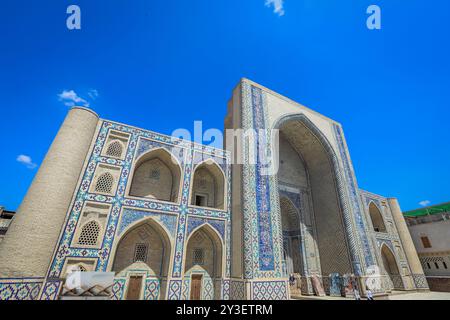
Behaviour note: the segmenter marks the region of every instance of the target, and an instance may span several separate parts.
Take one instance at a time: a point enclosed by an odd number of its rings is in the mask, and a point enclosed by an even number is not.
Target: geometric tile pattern
[[[273,236],[272,231],[270,191],[269,176],[263,173],[264,166],[267,162],[267,147],[265,134],[260,134],[256,140],[256,161],[255,172],[256,206],[258,227],[259,265],[259,270],[265,271],[274,270]],[[262,105],[262,94],[260,88],[252,87],[253,128],[259,133],[267,128],[264,117],[264,111]]]
[[[187,237],[190,235],[193,230],[200,226],[204,224],[208,224],[218,231],[218,232],[222,237],[223,240],[225,237],[225,221],[221,220],[210,219],[194,217],[190,217],[189,216],[188,221]]]
[[[256,282],[252,282],[252,298],[256,300],[284,300],[288,299],[287,285],[285,281],[261,281]]]
[[[230,298],[230,280],[224,280],[223,283],[223,291],[222,289],[223,294],[222,299],[225,300],[229,300]]]
[[[412,275],[416,288],[421,289],[428,289],[429,287],[426,278],[424,274],[412,274]]]
[[[42,286],[42,279],[23,279],[17,280],[14,283],[13,280],[0,279],[0,300],[34,300],[38,298],[39,293]]]
[[[367,228],[364,219],[363,212],[360,205],[360,199],[359,190],[357,187],[356,180],[352,166],[350,162],[348,153],[344,143],[343,135],[341,127],[333,123],[333,127],[336,140],[338,144],[339,153],[343,163],[344,169],[344,174],[348,188],[349,199],[351,204],[353,216],[356,226],[360,244],[359,246],[362,250],[365,266],[368,267],[374,264],[373,253],[367,234]]]
[[[269,133],[266,116],[267,102],[260,89],[243,82],[241,87],[242,105],[242,130],[248,130],[261,129],[255,132],[257,139],[256,145],[244,144],[244,163],[242,171],[243,183],[243,206],[244,231],[243,236],[244,275],[245,279],[262,278],[279,278],[283,275],[281,248],[281,224],[279,212],[279,201],[277,193],[269,190],[276,190],[276,176],[261,175],[264,169],[263,165],[270,156],[271,140],[267,138]],[[257,160],[256,164],[252,164],[254,154]]]
[[[56,300],[62,283],[62,281],[56,280],[51,280],[44,283],[44,287],[42,291],[41,296],[38,298],[41,300]]]
[[[190,291],[190,278],[186,278],[183,280],[183,284],[182,295],[181,300],[189,300],[190,296],[189,297]]]
[[[245,298],[245,282],[243,281],[230,280],[230,299],[235,300],[244,300]]]
[[[209,278],[209,279],[204,278],[202,282],[202,300],[213,300],[214,298],[214,287],[213,280]]]
[[[158,279],[146,279],[145,284],[144,300],[158,300],[159,296],[160,282]]]
[[[125,208],[122,213],[118,231],[119,235],[130,225],[134,222],[142,219],[148,217],[153,217],[164,225],[173,237],[175,236],[176,228],[177,216],[175,215],[164,214],[159,212],[155,212],[139,210],[129,209],[131,208]]]
[[[124,297],[124,292],[126,281],[126,279],[114,279],[114,283],[112,289],[112,293],[111,300],[122,300]]]
[[[182,281],[180,280],[171,280],[169,284],[169,289],[168,300],[180,300],[181,292]]]

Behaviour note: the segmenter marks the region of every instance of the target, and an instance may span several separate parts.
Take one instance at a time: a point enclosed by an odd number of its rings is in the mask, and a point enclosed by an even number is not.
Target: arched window
[[[106,173],[101,174],[97,180],[95,188],[95,192],[110,193],[112,192],[112,189],[114,181],[113,175],[108,172],[104,172]]]
[[[100,227],[99,224],[95,221],[90,221],[83,226],[78,240],[78,244],[83,245],[93,246],[97,245],[97,243],[100,231]]]
[[[376,205],[372,202],[371,202],[369,206],[369,212],[373,227],[375,232],[386,232],[386,228],[384,222],[383,217],[380,211]]]
[[[122,144],[117,140],[116,140],[112,142],[111,142],[108,147],[106,153],[106,155],[113,157],[119,158],[122,156],[123,148]]]
[[[196,206],[217,208],[218,209],[224,209],[225,180],[222,171],[216,163],[212,161],[207,161],[197,166],[194,172],[193,179],[193,183],[191,199],[191,204]]]

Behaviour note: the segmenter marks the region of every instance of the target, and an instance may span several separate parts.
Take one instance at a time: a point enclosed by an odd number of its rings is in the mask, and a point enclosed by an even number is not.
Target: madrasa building
[[[69,111],[0,245],[0,299],[39,299],[50,300],[63,299],[66,293],[65,280],[71,272],[114,272],[109,299],[177,300],[202,299],[289,299],[295,295],[346,295],[352,285],[365,295],[368,280],[375,275],[380,282],[371,290],[376,294],[388,294],[394,290],[427,290],[428,285],[397,199],[384,197],[359,189],[342,127],[339,123],[247,79],[242,79],[231,93],[224,126],[244,136],[249,129],[260,133],[256,142],[232,144],[224,140],[227,151],[100,118],[95,111],[77,106]],[[266,168],[276,162],[279,169],[271,172]]]

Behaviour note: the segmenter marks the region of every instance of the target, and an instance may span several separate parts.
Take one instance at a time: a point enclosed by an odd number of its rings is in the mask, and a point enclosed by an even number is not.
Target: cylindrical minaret
[[[399,236],[403,246],[404,251],[410,267],[412,274],[413,280],[414,278],[417,287],[417,279],[421,278],[424,283],[423,285],[418,286],[418,289],[426,289],[427,285],[425,279],[424,272],[411,236],[397,199],[395,198],[388,198],[388,202],[391,209],[391,212],[396,225]]]
[[[46,273],[72,198],[85,160],[96,130],[99,119],[97,114],[90,109],[79,107],[75,107],[70,110],[43,161],[8,230],[6,235],[0,246],[0,277],[43,277]]]

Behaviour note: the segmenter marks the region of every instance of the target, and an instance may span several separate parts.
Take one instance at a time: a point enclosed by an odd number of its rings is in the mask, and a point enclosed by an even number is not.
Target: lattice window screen
[[[116,141],[111,142],[108,147],[106,153],[108,156],[120,158],[122,155],[123,149],[122,145],[119,141],[115,140]]]
[[[90,221],[84,225],[82,229],[78,240],[78,244],[83,245],[90,245],[92,246],[97,244],[98,239],[100,231],[100,227],[98,223],[95,221]]]
[[[147,262],[147,258],[148,248],[147,244],[139,243],[135,246],[134,262],[140,261],[143,262]]]
[[[113,175],[108,172],[101,174],[100,176],[97,180],[96,186],[95,187],[95,192],[111,193],[114,181]]]
[[[203,265],[204,263],[204,249],[200,248],[195,248],[193,251],[193,262],[194,264]]]

